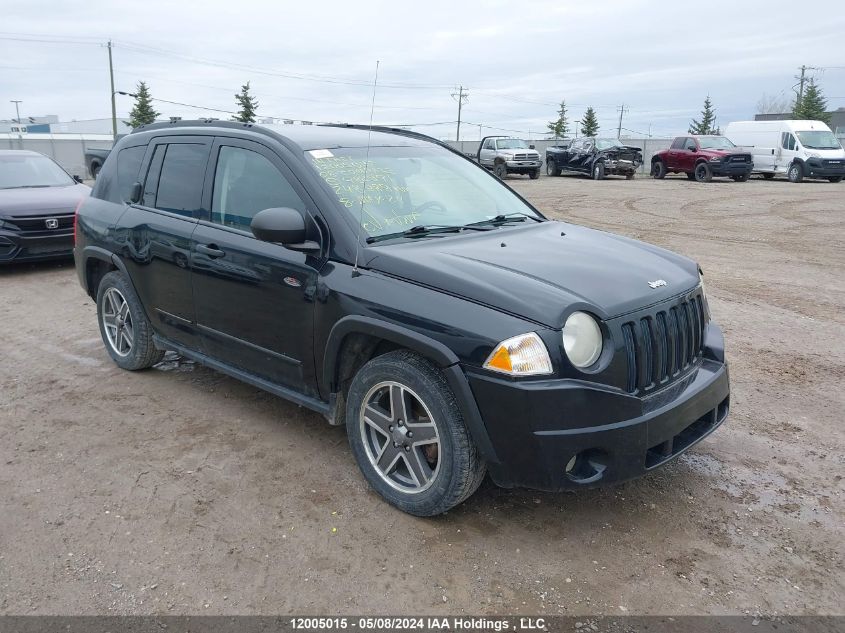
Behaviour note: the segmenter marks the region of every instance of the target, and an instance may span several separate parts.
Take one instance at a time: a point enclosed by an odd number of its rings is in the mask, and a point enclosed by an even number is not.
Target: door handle
[[[211,258],[217,258],[225,256],[225,251],[221,250],[214,244],[207,245],[203,244],[196,244],[195,250],[200,253],[204,254]]]

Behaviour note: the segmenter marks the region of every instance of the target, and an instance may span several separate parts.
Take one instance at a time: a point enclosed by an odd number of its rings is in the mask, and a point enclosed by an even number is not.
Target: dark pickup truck
[[[546,149],[546,173],[550,176],[559,176],[564,171],[585,173],[597,180],[601,180],[607,175],[622,175],[631,180],[642,163],[642,155],[639,148],[627,146],[617,139],[585,137],[573,141],[565,146],[554,146]]]
[[[84,154],[86,167],[92,178],[96,179],[98,174],[111,150],[107,149],[87,149]]]
[[[715,176],[729,177],[738,182],[747,181],[754,167],[752,157],[748,151],[738,148],[727,137],[712,135],[690,135],[675,138],[669,149],[656,153],[652,159],[652,167],[651,172],[654,178],[661,179],[668,173],[685,173],[689,179],[707,183]]]

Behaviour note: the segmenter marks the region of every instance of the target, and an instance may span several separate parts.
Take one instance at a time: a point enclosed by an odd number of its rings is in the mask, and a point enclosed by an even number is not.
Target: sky
[[[132,92],[139,80],[147,81],[162,117],[229,118],[236,109],[234,95],[247,80],[259,102],[258,116],[325,122],[369,122],[376,64],[379,68],[373,115],[375,124],[405,125],[440,138],[455,139],[458,103],[454,95],[462,85],[468,96],[462,110],[462,140],[477,140],[481,134],[511,134],[525,138],[542,138],[562,99],[567,102],[569,121],[579,120],[588,105],[596,108],[601,134],[615,135],[623,103],[623,135],[671,136],[685,131],[709,94],[716,109],[717,125],[752,118],[763,95],[790,100],[801,64],[822,88],[831,109],[845,106],[845,17],[840,0],[820,0],[809,10],[796,12],[794,1],[675,3],[639,0],[595,2],[557,0],[465,2],[433,0],[413,2],[371,0],[302,2],[260,0],[242,2],[150,0],[143,2],[30,0],[6,5],[0,23],[0,120],[16,117],[12,99],[21,100],[21,116],[56,114],[62,121],[105,118],[111,115],[106,42],[112,39],[116,90]],[[133,103],[132,97],[117,95],[117,116],[126,116]]]

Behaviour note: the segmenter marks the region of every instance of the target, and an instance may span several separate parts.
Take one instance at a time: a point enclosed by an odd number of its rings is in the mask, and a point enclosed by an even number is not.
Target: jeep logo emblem
[[[654,281],[649,281],[648,284],[650,288],[655,289],[661,287],[667,286],[667,282],[663,279],[659,279]]]
[[[47,229],[54,229],[58,228],[59,224],[59,223],[58,219],[52,218],[45,220],[45,224]]]

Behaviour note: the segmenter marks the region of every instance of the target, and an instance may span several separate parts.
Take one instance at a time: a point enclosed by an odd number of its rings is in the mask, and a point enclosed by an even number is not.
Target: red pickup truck
[[[747,180],[753,168],[752,153],[736,147],[729,139],[722,136],[708,135],[690,135],[675,138],[670,148],[659,152],[653,156],[651,173],[654,178],[661,179],[668,173],[685,173],[689,179],[707,183],[715,176],[729,177],[738,182],[743,182]]]

